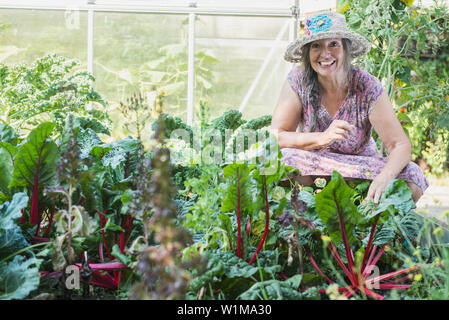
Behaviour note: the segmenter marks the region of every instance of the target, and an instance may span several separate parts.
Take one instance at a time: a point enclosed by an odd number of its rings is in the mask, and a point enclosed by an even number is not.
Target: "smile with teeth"
[[[322,66],[329,66],[334,64],[335,62],[335,60],[331,61],[323,61],[318,63]]]

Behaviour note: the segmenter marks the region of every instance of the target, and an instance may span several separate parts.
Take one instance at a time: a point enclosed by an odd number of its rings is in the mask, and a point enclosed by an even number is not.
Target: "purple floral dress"
[[[303,176],[311,175],[330,176],[333,170],[338,171],[343,177],[373,180],[381,171],[388,159],[379,154],[375,141],[372,137],[372,126],[369,120],[368,116],[377,100],[383,92],[383,88],[379,80],[365,71],[354,67],[351,72],[348,94],[333,118],[322,105],[317,110],[314,132],[322,132],[326,130],[334,119],[344,120],[353,125],[357,128],[350,132],[348,140],[335,141],[323,149],[307,151],[294,148],[285,148],[281,149],[283,156],[282,161],[287,165],[298,168]],[[306,94],[301,85],[302,72],[298,65],[289,72],[287,79],[294,91],[297,92],[302,104],[302,121],[297,130],[301,132],[311,132],[310,115],[315,111],[312,105],[306,103]],[[409,162],[397,177],[407,182],[412,182],[420,187],[424,193],[429,184],[419,166],[413,162]]]

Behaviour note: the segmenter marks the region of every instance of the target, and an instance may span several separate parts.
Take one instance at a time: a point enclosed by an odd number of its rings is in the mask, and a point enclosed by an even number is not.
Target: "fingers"
[[[336,134],[342,136],[346,139],[349,137],[348,131],[344,129],[340,128],[336,128],[334,132]]]
[[[365,199],[365,201],[368,201],[373,199],[374,193],[373,189],[371,187],[368,191],[367,195]]]
[[[354,129],[355,127],[355,126],[351,124],[344,120],[334,120],[331,125],[333,125],[337,128],[339,128],[343,129],[347,131],[350,131]]]
[[[383,193],[379,190],[376,190],[374,197],[373,203],[374,202],[376,204],[378,204],[381,196],[382,194]]]
[[[356,128],[355,127],[354,125],[350,124],[346,121],[342,120],[334,120],[330,125],[325,131],[323,134],[323,139],[325,142],[321,145],[326,146],[330,144],[334,141],[339,141],[348,139],[350,135],[350,131]]]
[[[339,140],[348,139],[349,137],[350,132],[355,128],[355,126],[343,120],[335,120],[331,123],[330,128],[333,133],[334,133],[335,139],[335,140]]]
[[[372,200],[375,204],[378,204],[380,199],[382,195],[382,191],[372,184],[373,187],[369,189],[366,197],[365,200],[366,201]]]

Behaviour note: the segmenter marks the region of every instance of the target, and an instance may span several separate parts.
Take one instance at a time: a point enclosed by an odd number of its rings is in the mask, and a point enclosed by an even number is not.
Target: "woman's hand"
[[[348,138],[349,132],[355,128],[354,126],[346,121],[342,120],[333,120],[332,122],[326,130],[320,134],[318,139],[318,143],[322,148],[327,146],[333,142],[339,140],[344,140]]]
[[[393,178],[389,177],[388,176],[381,173],[374,178],[370,186],[367,194],[366,201],[371,200],[377,205],[382,195],[386,188]]]

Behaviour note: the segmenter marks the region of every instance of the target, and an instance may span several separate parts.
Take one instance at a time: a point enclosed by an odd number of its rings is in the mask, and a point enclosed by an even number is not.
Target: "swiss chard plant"
[[[411,243],[416,240],[420,227],[413,210],[416,206],[411,198],[411,192],[402,180],[394,180],[386,189],[378,205],[367,202],[362,202],[357,206],[354,202],[354,197],[357,192],[348,186],[340,174],[334,171],[332,178],[328,185],[316,194],[314,202],[307,203],[307,211],[316,217],[312,225],[307,226],[312,233],[316,233],[323,245],[329,252],[334,261],[341,269],[343,276],[339,275],[336,280],[327,275],[322,269],[314,258],[308,243],[316,241],[311,237],[304,245],[309,261],[319,274],[331,284],[336,282],[340,284],[338,291],[348,297],[357,294],[383,300],[383,296],[377,293],[372,289],[408,289],[412,284],[402,283],[408,280],[407,274],[420,269],[420,265],[412,266],[399,270],[391,271],[381,275],[377,264],[395,237],[400,236],[405,238]]]

